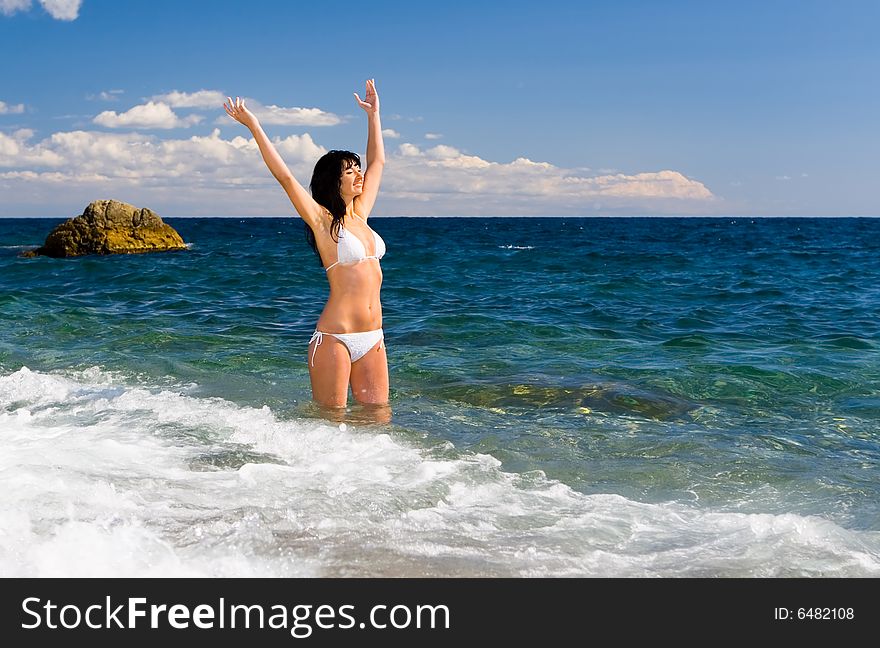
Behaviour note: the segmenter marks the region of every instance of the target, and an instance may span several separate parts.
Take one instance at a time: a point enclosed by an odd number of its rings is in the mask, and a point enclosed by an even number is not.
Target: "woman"
[[[330,294],[309,344],[307,360],[314,400],[324,406],[337,408],[346,406],[349,383],[355,399],[360,403],[379,405],[388,403],[389,383],[380,298],[382,275],[379,260],[385,252],[385,242],[368,226],[367,221],[376,199],[385,162],[378,97],[373,79],[367,81],[364,101],[355,93],[355,100],[368,115],[367,171],[362,172],[358,155],[345,151],[331,151],[317,161],[310,184],[311,194],[294,178],[255,117],[240,98],[223,105],[227,113],[250,130],[270,171],[285,190],[300,217],[306,222],[308,240],[324,266],[330,287]]]

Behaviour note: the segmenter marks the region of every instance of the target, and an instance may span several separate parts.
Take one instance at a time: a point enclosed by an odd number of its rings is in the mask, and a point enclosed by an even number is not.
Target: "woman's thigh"
[[[324,406],[333,407],[342,407],[346,406],[350,371],[352,367],[348,350],[342,342],[329,335],[324,335],[321,344],[316,347],[317,341],[313,341],[309,346],[307,359],[312,389],[313,400]]]
[[[389,376],[384,338],[378,342],[361,358],[351,364],[350,375],[350,380],[353,396],[358,402],[366,404],[386,404],[389,399]]]

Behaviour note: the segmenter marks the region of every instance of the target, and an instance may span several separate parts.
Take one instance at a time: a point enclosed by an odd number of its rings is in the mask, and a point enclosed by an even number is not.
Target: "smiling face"
[[[359,165],[352,161],[346,161],[343,166],[343,170],[340,180],[340,193],[346,203],[362,193],[364,177]]]

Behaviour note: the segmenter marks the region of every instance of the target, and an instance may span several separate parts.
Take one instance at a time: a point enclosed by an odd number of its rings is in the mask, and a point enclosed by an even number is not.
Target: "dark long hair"
[[[338,241],[339,230],[344,221],[346,206],[340,192],[341,181],[343,172],[354,165],[360,167],[361,163],[360,157],[356,153],[342,150],[331,150],[320,158],[315,166],[309,187],[314,200],[330,212],[332,219],[330,229],[332,240]],[[306,239],[321,262],[314,233],[309,225],[305,224]]]

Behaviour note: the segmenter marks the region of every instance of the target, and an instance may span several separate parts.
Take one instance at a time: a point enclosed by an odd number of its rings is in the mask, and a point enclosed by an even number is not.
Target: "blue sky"
[[[261,163],[247,130],[227,118],[216,98],[228,94],[245,96],[299,179],[307,185],[315,159],[330,148],[365,149],[366,123],[351,95],[374,76],[380,95],[389,161],[375,215],[588,215],[605,214],[880,215],[877,193],[880,98],[880,44],[874,33],[880,14],[880,3],[869,1],[692,2],[688,1],[394,2],[197,1],[135,0],[0,0],[0,216],[70,216],[94,198],[115,198],[154,209],[163,215],[285,215],[292,209]]]

